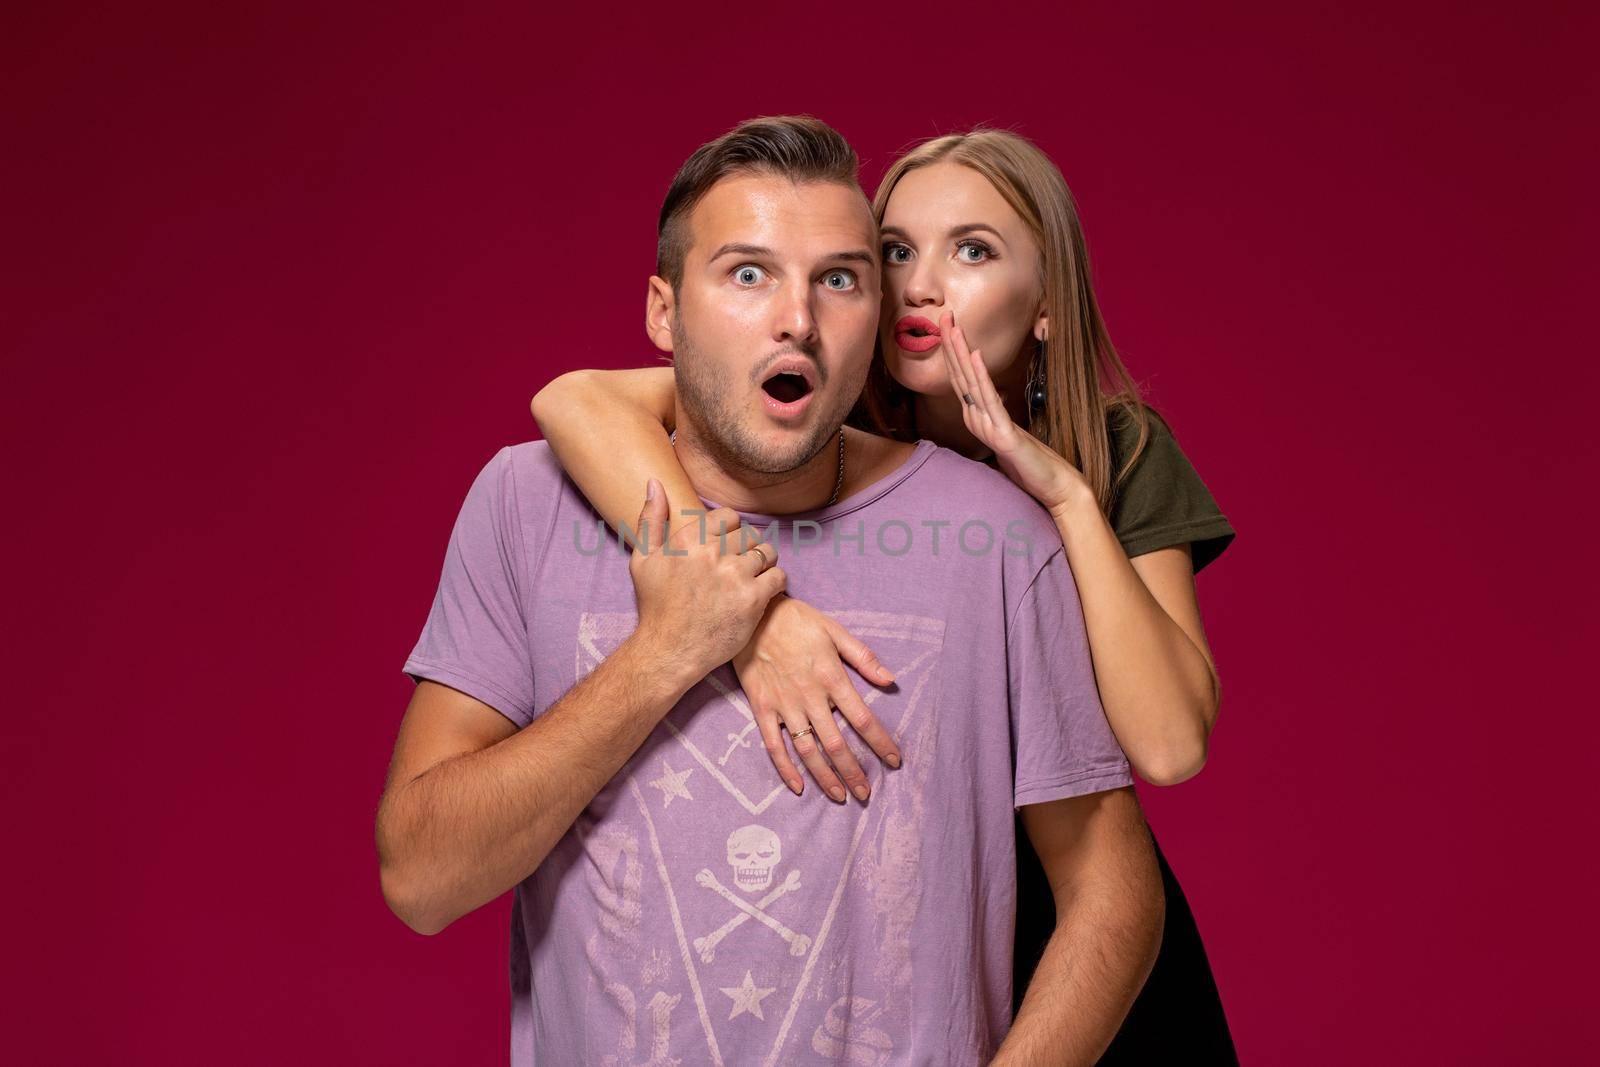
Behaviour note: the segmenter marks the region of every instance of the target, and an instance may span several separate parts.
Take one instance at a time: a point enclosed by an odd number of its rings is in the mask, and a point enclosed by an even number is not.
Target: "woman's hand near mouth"
[[[845,787],[862,802],[871,794],[867,778],[835,722],[831,707],[837,706],[856,732],[890,767],[899,767],[902,758],[898,747],[863,701],[843,665],[846,660],[870,683],[889,686],[894,678],[868,647],[832,618],[804,602],[782,595],[774,597],[746,646],[731,660],[771,760],[788,787],[799,796],[804,780],[790,759],[779,721],[791,735],[810,726],[814,733],[793,741],[795,750],[815,780],[836,801],[845,801]]]
[[[1066,506],[1089,485],[1080,471],[1024,428],[1017,426],[998,394],[979,350],[969,350],[963,330],[955,324],[953,312],[946,311],[941,317],[941,350],[946,362],[954,395],[962,402],[963,421],[970,432],[992,450],[1004,474],[1053,513]],[[972,404],[961,399],[970,395]]]

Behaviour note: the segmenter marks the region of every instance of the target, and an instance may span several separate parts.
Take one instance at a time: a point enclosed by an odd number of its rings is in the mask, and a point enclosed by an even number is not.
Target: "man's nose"
[[[786,285],[781,291],[773,325],[774,339],[783,342],[790,342],[804,348],[810,348],[817,339],[817,328],[812,300],[813,296],[811,285]]]

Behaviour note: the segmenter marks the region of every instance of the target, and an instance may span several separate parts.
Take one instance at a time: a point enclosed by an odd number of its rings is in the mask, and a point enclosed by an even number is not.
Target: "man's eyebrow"
[[[712,255],[709,261],[713,262],[726,255],[738,255],[756,258],[775,258],[772,249],[766,247],[743,243],[731,242],[720,246]],[[856,261],[876,266],[877,258],[869,249],[858,248],[834,252],[822,258],[832,261]]]
[[[717,249],[710,258],[711,262],[725,255],[734,254],[756,257],[763,257],[770,258],[773,254],[771,249],[765,247],[742,243],[726,243]]]

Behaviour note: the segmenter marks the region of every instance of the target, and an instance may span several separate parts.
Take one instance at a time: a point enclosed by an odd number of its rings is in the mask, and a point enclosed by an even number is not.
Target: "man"
[[[1049,516],[1003,476],[924,440],[913,446],[841,428],[868,371],[880,300],[878,239],[849,145],[815,119],[754,119],[696,151],[674,180],[662,212],[657,275],[650,280],[646,328],[675,361],[677,454],[711,511],[660,538],[669,510],[655,478],[643,490],[637,545],[604,528],[543,441],[503,448],[478,475],[458,516],[428,624],[404,669],[419,682],[401,727],[377,826],[383,893],[397,916],[428,935],[512,888],[512,1060],[514,1064],[1091,1063],[1108,1044],[1154,959],[1162,914],[1159,876],[1127,768],[1098,702],[1076,589]],[[748,641],[772,598],[788,588],[868,640],[896,679],[864,696],[904,757],[898,770],[869,761],[867,800],[792,793],[775,780],[729,661]],[[1008,1005],[1015,898],[1014,811],[1018,808],[1057,893],[1059,925],[1013,1026]]]

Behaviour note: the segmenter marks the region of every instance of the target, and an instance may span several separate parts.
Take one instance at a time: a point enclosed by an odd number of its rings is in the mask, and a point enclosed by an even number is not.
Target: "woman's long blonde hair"
[[[1150,435],[1149,415],[1137,387],[1112,344],[1092,290],[1086,244],[1073,197],[1058,167],[1032,141],[1009,131],[982,127],[925,141],[897,160],[886,173],[873,200],[874,215],[881,226],[888,199],[901,178],[911,170],[940,162],[960,163],[984,176],[1028,225],[1042,252],[1041,282],[1049,325],[1048,341],[1030,357],[1029,381],[1042,374],[1046,398],[1043,408],[1031,416],[1028,431],[1081,470],[1108,516],[1121,483],[1143,450]],[[904,439],[913,432],[911,393],[892,379],[880,351],[875,354],[866,386],[851,421],[875,432]],[[1114,472],[1108,425],[1112,409],[1121,407],[1137,426],[1136,442]]]

